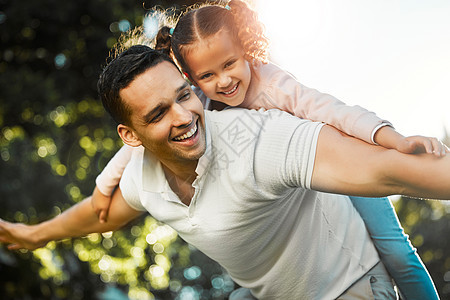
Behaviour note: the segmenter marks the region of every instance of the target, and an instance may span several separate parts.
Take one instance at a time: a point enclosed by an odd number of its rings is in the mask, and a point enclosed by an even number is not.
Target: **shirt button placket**
[[[198,193],[198,191],[196,187],[194,186],[195,191],[190,204],[188,208],[188,216],[190,223],[192,226],[196,226],[197,224],[195,214],[196,201]]]

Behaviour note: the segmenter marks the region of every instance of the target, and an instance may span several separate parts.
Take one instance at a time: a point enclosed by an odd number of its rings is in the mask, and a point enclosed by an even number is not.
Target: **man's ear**
[[[142,143],[138,136],[135,133],[130,127],[122,124],[118,124],[117,129],[118,133],[124,143],[130,146],[135,147],[142,145]]]

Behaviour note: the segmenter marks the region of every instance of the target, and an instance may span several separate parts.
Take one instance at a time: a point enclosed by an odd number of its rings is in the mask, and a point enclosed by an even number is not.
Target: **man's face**
[[[146,71],[134,79],[129,86],[120,91],[120,95],[125,104],[129,106],[131,110],[130,120],[131,124],[130,128],[140,143],[165,165],[173,162],[180,163],[197,160],[204,153],[206,146],[205,138],[203,106],[188,84],[182,77],[178,70],[170,63],[164,61]]]

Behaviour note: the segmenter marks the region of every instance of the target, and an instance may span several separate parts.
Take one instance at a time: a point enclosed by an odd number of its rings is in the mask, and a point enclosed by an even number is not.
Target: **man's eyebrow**
[[[189,87],[188,81],[187,83],[185,80],[184,84],[179,87],[176,91],[178,93],[182,91],[184,89],[188,87]]]
[[[160,102],[159,104],[146,114],[144,115],[144,119],[145,121],[149,121],[154,114],[162,107],[162,105]]]
[[[145,121],[149,121],[154,114],[158,111],[160,110],[163,105],[160,103],[157,105],[150,111],[146,114],[144,115],[144,119]],[[178,93],[182,91],[184,89],[188,87],[189,87],[189,83],[185,81],[181,86],[176,89],[176,93]]]

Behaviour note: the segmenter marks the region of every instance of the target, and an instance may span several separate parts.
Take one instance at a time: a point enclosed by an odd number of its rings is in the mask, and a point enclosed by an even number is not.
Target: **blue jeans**
[[[367,198],[350,196],[350,198],[354,206],[361,216],[363,220],[383,263],[395,282],[403,298],[410,300],[439,299],[437,292],[429,274],[401,226],[391,202],[388,198]]]

